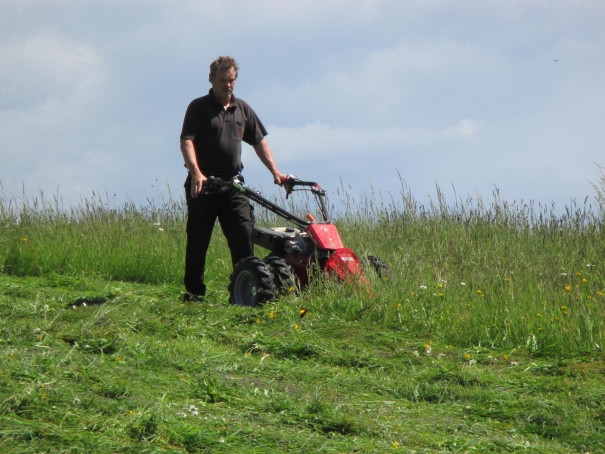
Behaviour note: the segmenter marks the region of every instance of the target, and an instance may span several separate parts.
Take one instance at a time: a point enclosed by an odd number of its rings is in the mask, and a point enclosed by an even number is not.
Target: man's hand
[[[207,179],[200,171],[197,175],[192,175],[191,186],[190,191],[191,189],[191,195],[194,199],[195,198],[202,192],[203,188],[204,185],[207,180]]]
[[[282,186],[287,177],[288,176],[284,174],[278,171],[279,172],[277,172],[273,174],[274,178],[274,183],[280,186]]]
[[[207,179],[201,172],[197,164],[197,158],[195,152],[194,146],[192,141],[187,139],[181,139],[180,144],[180,148],[187,168],[192,177],[190,191],[191,196],[195,198],[200,194]]]

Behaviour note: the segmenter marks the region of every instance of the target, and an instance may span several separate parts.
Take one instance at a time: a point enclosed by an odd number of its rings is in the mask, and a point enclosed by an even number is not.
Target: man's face
[[[219,98],[229,98],[231,95],[235,85],[237,76],[235,70],[232,68],[228,70],[219,70],[214,77],[210,73],[209,79],[211,83],[214,94]]]

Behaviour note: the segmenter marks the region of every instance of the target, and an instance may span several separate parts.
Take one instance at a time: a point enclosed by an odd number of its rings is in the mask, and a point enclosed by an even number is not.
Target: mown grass
[[[183,206],[175,201],[109,208],[97,197],[65,211],[42,201],[1,201],[0,262],[4,268],[0,280],[0,451],[7,452],[599,452],[605,450],[604,358],[602,353],[605,300],[602,186],[597,185],[597,208],[573,206],[557,216],[551,207],[505,203],[495,194],[493,202],[465,200],[448,207],[441,195],[427,207],[417,204],[406,190],[384,203],[373,197],[357,201],[343,193],[343,210],[337,221],[345,243],[359,254],[379,254],[394,267],[386,281],[370,273],[371,287],[318,280],[302,293],[253,309],[228,306],[226,289],[230,270],[228,251],[220,233],[212,241],[208,273],[210,304],[183,304],[180,284],[184,252]],[[260,222],[277,225],[267,214]]]

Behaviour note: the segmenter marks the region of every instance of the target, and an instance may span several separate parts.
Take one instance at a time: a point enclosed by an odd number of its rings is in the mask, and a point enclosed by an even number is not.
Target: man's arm
[[[256,153],[262,162],[268,169],[272,174],[274,178],[274,183],[281,186],[282,182],[286,177],[286,175],[280,172],[277,167],[270,148],[268,143],[264,138],[260,143],[254,146],[253,147]]]
[[[207,179],[201,172],[198,166],[194,146],[192,141],[187,139],[181,139],[180,143],[180,147],[185,163],[185,165],[189,171],[192,177],[191,188],[191,196],[195,198],[201,193],[204,184]]]

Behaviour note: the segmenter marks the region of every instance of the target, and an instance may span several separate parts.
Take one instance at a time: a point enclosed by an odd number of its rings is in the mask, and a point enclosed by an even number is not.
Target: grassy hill
[[[97,197],[65,211],[41,200],[0,202],[0,431],[1,452],[523,452],[600,452],[605,450],[604,326],[605,302],[603,210],[573,205],[560,215],[551,207],[505,203],[495,194],[492,202],[466,200],[449,207],[440,195],[426,208],[404,192],[385,204],[372,199],[354,203],[344,195],[344,212],[337,221],[344,243],[359,255],[376,254],[389,262],[394,270],[386,281],[370,273],[371,288],[318,280],[304,291],[254,309],[228,306],[229,255],[224,239],[217,231],[210,249],[208,277],[210,304],[183,303],[180,285],[184,255],[184,209],[175,201],[109,208]],[[270,216],[261,214],[260,223],[277,225]]]

